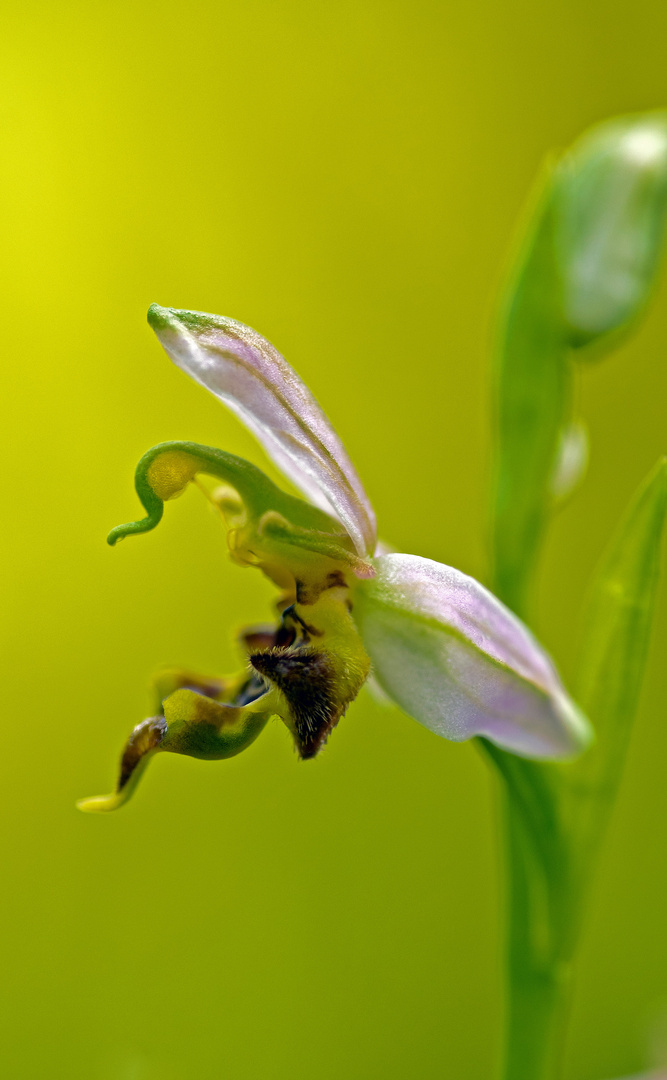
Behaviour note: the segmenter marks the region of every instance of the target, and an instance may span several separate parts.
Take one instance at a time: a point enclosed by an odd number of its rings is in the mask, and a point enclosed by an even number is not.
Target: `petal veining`
[[[372,554],[375,548],[376,532],[374,513],[357,474],[340,440],[312,394],[275,348],[257,332],[237,321],[220,316],[161,307],[153,303],[147,318],[171,360],[226,404],[256,436],[272,459],[301,492],[317,506],[335,515],[345,527],[360,555]]]

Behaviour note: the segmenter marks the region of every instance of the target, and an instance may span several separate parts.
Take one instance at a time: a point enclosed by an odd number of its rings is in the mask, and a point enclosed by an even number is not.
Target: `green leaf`
[[[655,113],[612,120],[585,133],[561,159],[547,169],[528,219],[529,224],[502,301],[496,353],[497,445],[493,516],[494,586],[501,598],[520,615],[526,616],[527,597],[544,530],[560,496],[562,450],[571,426],[572,357],[586,357],[612,347],[645,306],[651,292],[661,254],[667,205],[667,115]]]
[[[578,681],[578,700],[596,728],[597,744],[563,773],[569,788],[569,816],[573,822],[582,860],[587,863],[599,842],[618,787],[643,680],[659,575],[661,543],[667,512],[667,457],[658,462],[638,491],[604,557],[594,580],[588,606]]]
[[[562,285],[555,256],[555,235],[554,172],[552,168],[542,183],[522,248],[502,302],[498,345],[495,354],[497,405],[497,438],[493,522],[494,578],[495,591],[517,613],[525,615],[527,589],[552,500],[551,488],[562,430],[570,414],[571,370],[562,315]]]

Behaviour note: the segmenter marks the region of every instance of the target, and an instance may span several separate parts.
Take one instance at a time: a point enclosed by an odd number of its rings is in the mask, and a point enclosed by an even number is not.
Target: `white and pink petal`
[[[549,656],[522,622],[477,581],[455,569],[427,559],[403,554],[387,554],[374,559],[376,577],[358,584],[353,612],[380,685],[405,712],[439,735],[458,742],[481,735],[505,749],[529,758],[567,758],[581,751],[592,737],[587,720],[569,697]]]

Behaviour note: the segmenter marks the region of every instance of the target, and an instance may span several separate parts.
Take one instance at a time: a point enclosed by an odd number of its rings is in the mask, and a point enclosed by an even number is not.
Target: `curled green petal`
[[[150,759],[159,748],[166,730],[166,723],[162,716],[147,718],[134,728],[124,748],[121,758],[119,775],[115,791],[109,795],[86,798],[78,801],[76,805],[79,810],[88,813],[101,813],[115,810],[127,802],[134,792],[143,773]]]
[[[152,448],[141,458],[135,473],[135,485],[137,493],[147,513],[147,517],[138,521],[118,526],[111,531],[107,542],[112,545],[127,535],[149,531],[155,527],[162,518],[164,502],[181,494],[198,473],[206,473],[225,481],[237,491],[250,513],[261,514],[265,509],[287,497],[256,467],[243,459],[214,448],[194,443],[174,441],[162,443]]]
[[[107,537],[107,543],[113,547],[119,541],[130,535],[139,534],[150,531],[156,527],[162,519],[164,502],[150,491],[140,496],[147,513],[146,517],[133,522],[125,523],[115,527],[110,531]]]
[[[178,497],[200,473],[222,480],[228,493],[230,488],[239,497],[234,503],[237,515],[244,517],[245,525],[257,531],[257,538],[263,521],[267,526],[267,536],[271,531],[271,522],[284,523],[278,531],[287,543],[295,547],[316,551],[329,548],[332,558],[341,558],[357,568],[365,567],[368,573],[370,564],[355,554],[352,542],[336,521],[324,512],[298,498],[281,491],[260,469],[243,459],[218,449],[195,443],[175,441],[160,444],[152,448],[141,458],[135,473],[136,491],[147,513],[145,518],[115,527],[108,536],[108,543],[112,546],[126,536],[149,531],[159,523],[163,515],[165,501]],[[231,503],[228,496],[223,499],[213,499],[223,512]]]
[[[116,789],[109,795],[82,799],[75,805],[85,813],[109,812],[125,804],[133,794],[150,759],[158,752],[170,752],[207,760],[218,760],[236,755],[251,745],[260,734],[271,714],[270,695],[262,693],[248,705],[236,705],[221,703],[193,690],[181,688],[164,701],[164,716],[151,717],[141,722],[132,732],[123,750]]]
[[[268,696],[264,694],[251,704],[243,706],[218,702],[189,689],[183,688],[173,693],[164,703],[166,730],[161,749],[165,751],[206,760],[219,760],[237,755],[253,743],[265,726],[272,711]]]

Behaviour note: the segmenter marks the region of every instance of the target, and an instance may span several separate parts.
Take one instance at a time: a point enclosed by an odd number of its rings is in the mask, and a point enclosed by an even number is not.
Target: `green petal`
[[[252,744],[264,728],[272,711],[270,694],[264,694],[248,705],[238,706],[218,702],[202,694],[187,688],[179,688],[164,701],[164,716],[151,717],[138,724],[128,738],[122,754],[116,788],[111,794],[83,799],[77,802],[77,808],[87,813],[110,812],[122,806],[131,798],[148,763],[157,752],[169,752],[206,760],[219,760],[237,755]]]

